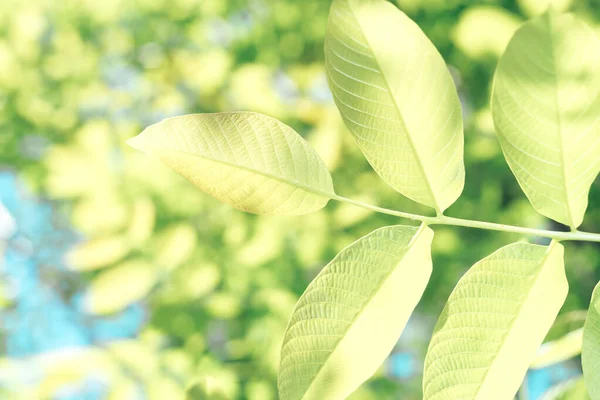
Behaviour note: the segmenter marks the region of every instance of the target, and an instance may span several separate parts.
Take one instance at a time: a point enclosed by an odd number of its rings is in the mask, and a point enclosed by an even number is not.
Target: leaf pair
[[[345,122],[368,160],[379,175],[394,188],[409,198],[442,212],[460,196],[464,185],[463,128],[460,102],[450,74],[440,54],[418,26],[391,4],[382,0],[335,0],[332,5],[325,50],[327,75],[336,103]],[[292,129],[273,119],[259,114],[239,113],[192,115],[168,119],[148,128],[139,136],[129,141],[130,145],[157,157],[205,191],[222,201],[244,211],[261,214],[303,214],[323,208],[329,199],[336,197],[330,176],[324,164],[313,149]]]
[[[294,311],[286,332],[282,349],[279,382],[280,397],[285,400],[344,399],[375,372],[393,348],[409,317],[423,293],[431,273],[430,246],[434,233],[424,225],[419,228],[395,226],[380,229],[360,239],[345,249],[325,267],[303,294]],[[424,381],[424,399],[510,399],[516,393],[531,362],[566,298],[568,287],[564,271],[563,246],[554,241],[549,247],[520,243],[506,246],[474,265],[458,283],[437,323],[425,362]]]

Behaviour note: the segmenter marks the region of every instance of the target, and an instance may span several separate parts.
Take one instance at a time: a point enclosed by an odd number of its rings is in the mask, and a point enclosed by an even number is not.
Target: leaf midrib
[[[564,189],[564,194],[567,216],[569,221],[569,225],[572,229],[576,229],[571,210],[571,204],[569,200],[569,192],[567,182],[567,176],[565,152],[563,129],[562,126],[561,110],[559,98],[559,87],[560,81],[559,72],[557,66],[557,57],[555,53],[555,40],[553,36],[553,28],[551,11],[549,9],[546,14],[546,20],[548,28],[548,35],[550,43],[550,48],[552,64],[550,67],[554,72],[555,80],[554,90],[557,115],[556,119],[558,127],[558,139],[561,157],[562,177],[563,177],[562,182]]]
[[[215,158],[202,154],[185,151],[171,148],[167,148],[166,150],[173,153],[177,153],[189,156],[196,157],[209,161],[224,165],[229,167],[236,168],[263,176],[280,182],[286,184],[299,188],[316,195],[331,199],[337,198],[337,194],[333,191],[330,193],[320,190],[295,180],[279,176],[268,172],[245,166],[246,165],[237,164],[224,160]],[[161,150],[155,148],[151,148],[151,152],[157,151],[156,152],[160,159]]]

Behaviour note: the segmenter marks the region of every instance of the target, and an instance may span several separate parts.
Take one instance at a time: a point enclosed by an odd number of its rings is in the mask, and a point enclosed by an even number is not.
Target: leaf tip
[[[142,136],[143,132],[133,137],[126,140],[126,144],[131,147],[137,150],[139,150],[145,152],[145,150],[143,144],[143,140]]]

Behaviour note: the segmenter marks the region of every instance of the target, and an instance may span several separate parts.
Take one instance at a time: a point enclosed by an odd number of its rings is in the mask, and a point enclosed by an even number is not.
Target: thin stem
[[[577,231],[567,232],[540,229],[528,228],[510,225],[494,223],[472,220],[450,217],[442,215],[434,217],[419,215],[384,208],[336,195],[333,199],[342,202],[381,213],[391,215],[416,221],[420,221],[430,225],[444,225],[459,226],[480,229],[498,231],[550,238],[559,241],[566,240],[596,242],[600,242],[600,234]]]

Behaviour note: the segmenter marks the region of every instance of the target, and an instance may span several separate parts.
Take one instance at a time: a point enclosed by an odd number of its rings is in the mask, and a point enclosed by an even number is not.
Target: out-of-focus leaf
[[[582,355],[582,361],[583,373],[587,389],[592,398],[596,399],[600,398],[600,282],[594,290],[591,300],[586,321],[584,327]]]
[[[562,362],[574,357],[580,354],[582,349],[583,329],[581,328],[562,336],[562,338],[544,343],[538,350],[535,358],[531,363],[530,368],[538,369]]]
[[[557,12],[564,12],[568,10],[571,6],[573,4],[573,0],[516,0],[519,7],[523,12],[525,14],[531,17],[539,15],[545,13],[549,8]]]
[[[354,391],[377,370],[394,346],[415,306],[421,297],[431,274],[431,262],[430,247],[434,232],[424,224],[422,227],[392,226],[379,229],[353,243],[345,249],[328,264],[308,287],[296,306],[284,336],[278,382],[279,392],[281,400],[302,399],[344,399]]]
[[[158,158],[202,189],[218,199],[241,210],[259,214],[303,214],[322,209],[334,195],[332,180],[323,162],[312,148],[292,129],[272,118],[254,113],[239,112],[231,113],[190,115],[167,119],[150,127],[127,143],[132,146]]]
[[[197,237],[194,228],[188,224],[178,224],[169,227],[164,231],[160,233],[160,237],[156,246],[155,260],[158,266],[171,270],[179,266],[188,260],[192,254],[197,243]]]
[[[328,81],[341,115],[365,156],[378,174],[395,189],[413,200],[442,212],[460,196],[464,185],[463,130],[461,107],[453,80],[444,61],[435,47],[416,24],[389,2],[382,0],[334,0],[331,9],[325,46],[326,66]],[[390,40],[391,36],[403,40]]]
[[[549,247],[520,243],[515,243],[504,247],[475,264],[461,279],[452,293],[439,319],[430,342],[424,368],[423,391],[425,400],[444,399],[501,400],[510,399],[514,397],[535,354],[563,304],[568,291],[563,259],[564,246],[554,241]]]
[[[483,58],[489,55],[499,57],[504,51],[511,38],[521,23],[520,19],[515,15],[499,7],[488,5],[482,5],[467,8],[460,16],[460,18],[451,35],[454,42],[459,49],[472,58]]]
[[[94,239],[80,244],[75,247],[67,254],[66,259],[68,266],[73,269],[83,271],[87,271],[99,269],[115,263],[121,260],[128,254],[131,249],[130,243],[125,236],[117,236]]]
[[[89,312],[95,314],[111,314],[122,310],[134,303],[143,299],[149,292],[155,284],[158,278],[156,270],[146,262],[137,260],[130,260],[110,269],[101,272],[90,284],[86,290],[84,301],[85,309]]]
[[[587,392],[583,378],[579,378],[575,379],[572,379],[561,383],[551,388],[540,397],[540,400],[590,400],[590,397]]]
[[[133,205],[132,212],[127,234],[131,243],[135,245],[140,245],[152,235],[154,227],[156,214],[156,210],[151,199],[143,197],[135,201]]]
[[[135,399],[140,397],[142,393],[142,389],[138,383],[134,379],[123,377],[112,384],[106,398],[108,400],[114,400]]]
[[[149,400],[165,400],[169,399],[176,400],[183,400],[185,397],[185,390],[172,378],[159,375],[148,379],[145,389]]]
[[[542,214],[575,229],[581,224],[588,204],[588,194],[591,184],[600,170],[600,159],[597,155],[600,148],[600,98],[597,94],[600,90],[600,40],[593,30],[570,14],[561,15],[551,11],[525,24],[515,33],[499,63],[495,76],[492,100],[492,109],[499,140],[507,162],[534,208]]]
[[[148,379],[155,376],[159,373],[159,363],[158,354],[153,347],[139,340],[129,339],[125,339],[109,343],[106,347],[112,358],[123,368],[125,368],[141,379]]]
[[[552,327],[549,331],[545,339],[545,342],[553,341],[561,338],[568,334],[577,330],[583,328],[587,315],[587,310],[574,310],[559,315],[555,321]]]

